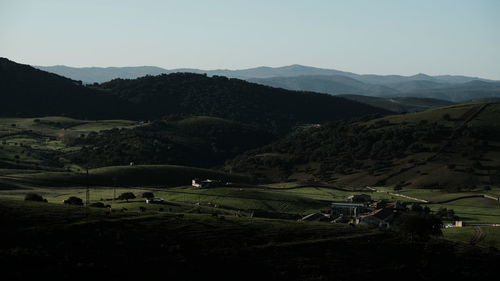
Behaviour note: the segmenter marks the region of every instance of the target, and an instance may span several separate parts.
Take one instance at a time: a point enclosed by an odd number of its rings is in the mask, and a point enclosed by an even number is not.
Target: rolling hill
[[[336,95],[341,94],[353,94],[373,96],[385,96],[398,93],[398,91],[391,88],[380,85],[368,84],[364,83],[352,78],[340,75],[328,76],[320,76],[315,76],[278,77],[268,78],[256,78],[248,79],[248,81],[270,86],[292,90],[311,91]]]
[[[341,97],[363,103],[376,107],[382,108],[391,111],[400,113],[420,111],[433,108],[453,105],[454,103],[449,101],[427,98],[403,97],[384,98],[380,97],[375,97],[359,95],[338,95]]]
[[[98,167],[127,164],[132,162],[136,164],[172,164],[207,168],[222,165],[226,161],[245,151],[265,145],[276,139],[273,135],[266,131],[253,126],[218,118],[202,116],[174,120],[157,121],[133,128],[108,130],[82,137],[77,137],[67,141],[69,147],[80,147],[64,155],[73,163],[83,166]]]
[[[36,68],[70,78],[76,80],[80,80],[86,83],[99,83],[111,80],[115,78],[130,79],[141,77],[147,75],[151,75],[166,74],[178,72],[186,72],[229,77],[242,79],[284,77],[315,76],[342,76],[355,79],[364,83],[373,84],[386,84],[407,82],[416,80],[423,81],[429,81],[437,83],[463,83],[476,80],[491,81],[486,79],[456,75],[445,75],[431,76],[423,74],[417,74],[412,76],[392,75],[360,74],[332,69],[319,68],[295,64],[281,67],[270,67],[264,66],[238,70],[219,69],[213,70],[206,70],[191,68],[185,68],[167,69],[151,66],[125,67],[83,67],[79,68],[66,66],[33,66]]]
[[[434,109],[416,113],[389,116],[364,122],[338,122],[306,129],[262,148],[243,154],[226,165],[234,171],[251,173],[256,176],[276,181],[293,180],[310,180],[327,182],[349,186],[384,185],[398,187],[406,186],[420,188],[471,189],[500,183],[500,148],[500,129],[498,121],[500,117],[500,104],[466,104]]]
[[[35,68],[48,72],[57,74],[74,80],[78,80],[88,84],[91,83],[100,83],[112,80],[117,78],[132,79],[148,75],[157,75],[165,73],[170,73],[170,71],[162,68],[151,66],[123,67],[108,67],[104,68],[100,67],[90,67],[88,68],[84,67],[80,68],[59,65],[55,66],[35,66]]]
[[[217,117],[263,127],[274,132],[282,133],[287,131],[297,123],[322,123],[327,121],[357,117],[369,114],[386,114],[391,112],[345,99],[317,93],[292,91],[260,85],[237,79],[230,79],[220,76],[209,77],[205,75],[189,73],[175,73],[156,76],[148,76],[132,80],[116,79],[99,85],[95,88],[110,93],[135,104],[139,115],[152,119],[172,115],[201,115]]]
[[[381,97],[407,97],[430,98],[459,102],[480,98],[500,96],[500,91],[496,81],[481,78],[456,75],[442,75],[432,76],[420,73],[412,76],[392,75],[359,74],[331,69],[318,68],[294,64],[281,67],[260,67],[238,70],[228,70],[224,69],[212,70],[205,70],[188,68],[168,69],[148,66],[134,67],[115,67],[101,68],[97,67],[83,68],[76,68],[64,66],[57,66],[47,67],[37,66],[37,68],[88,83],[101,83],[116,78],[131,79],[149,75],[169,74],[179,72],[185,72],[203,74],[210,76],[223,76],[241,79],[269,86],[302,91],[311,91],[336,95],[341,94],[351,94]]]
[[[131,80],[116,79],[106,83],[87,87],[76,81],[7,60],[2,58],[0,72],[0,94],[3,100],[0,113],[1,117],[17,117],[65,116],[83,119],[109,119],[152,120],[174,115],[181,116],[201,115],[221,118],[265,127],[269,130],[280,133],[286,132],[297,123],[317,123],[372,114],[386,114],[390,112],[348,100],[315,93],[290,91],[268,87],[240,80],[217,76],[211,77],[199,74],[178,73],[166,75],[148,76]]]
[[[106,94],[102,92],[87,88],[79,82],[54,74],[38,70],[30,66],[16,63],[4,58],[0,58],[0,97],[3,101],[0,104],[0,117],[36,117],[52,115],[69,116],[78,118],[99,119],[106,119],[117,118],[131,113],[131,103],[115,96]]]

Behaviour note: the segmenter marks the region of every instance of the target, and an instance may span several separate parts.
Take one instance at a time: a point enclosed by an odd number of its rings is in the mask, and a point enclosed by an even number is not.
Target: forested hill
[[[207,77],[206,75],[189,73],[175,73],[156,76],[148,76],[132,80],[117,79],[96,86],[100,89],[106,90],[113,94],[136,104],[140,115],[155,118],[172,114],[197,115],[213,116],[267,127],[277,131],[286,130],[297,123],[321,123],[334,120],[351,118],[371,114],[388,114],[388,111],[345,99],[317,93],[285,90],[256,84],[237,79],[230,79],[221,76]]]
[[[106,83],[84,86],[79,82],[1,58],[0,63],[0,94],[2,101],[0,108],[0,117],[36,117],[52,115],[74,117],[82,119],[109,119],[154,120],[173,116],[212,116],[254,125],[267,129],[276,133],[285,133],[297,123],[318,123],[361,116],[369,114],[388,114],[388,111],[345,99],[322,94],[284,90],[224,77],[209,77],[200,74],[176,73],[167,75],[149,76],[131,80],[116,79]]]
[[[335,122],[305,129],[269,145],[241,155],[227,164],[227,168],[235,172],[252,174],[259,177],[277,181],[296,180],[311,180],[334,183],[338,185],[363,186],[389,185],[397,188],[405,186],[425,188],[465,189],[500,184],[500,176],[500,104],[483,104],[458,105],[415,113],[389,116],[365,122]]]
[[[52,115],[60,115],[81,118],[95,119],[114,118],[125,116],[131,112],[131,103],[112,95],[108,95],[81,85],[81,82],[72,80],[61,76],[36,69],[30,66],[16,63],[4,58],[0,58],[0,117],[34,117]]]

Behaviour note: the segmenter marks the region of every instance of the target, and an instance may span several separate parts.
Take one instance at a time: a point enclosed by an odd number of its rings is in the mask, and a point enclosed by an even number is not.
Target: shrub
[[[126,200],[128,201],[130,199],[134,199],[137,197],[131,192],[125,192],[118,196],[118,199],[121,200]]]
[[[65,204],[72,205],[77,205],[81,206],[83,205],[83,201],[82,199],[77,197],[72,196],[62,202]]]
[[[142,194],[142,198],[152,198],[156,197],[154,195],[154,193],[150,192],[145,192]]]
[[[430,239],[431,236],[441,236],[442,232],[441,230],[443,223],[439,217],[433,215],[427,214],[407,213],[398,218],[396,223],[398,232],[412,240],[426,241]]]
[[[91,207],[104,208],[107,207],[103,204],[105,203],[100,202],[96,202],[94,203],[93,203],[89,205]]]
[[[42,202],[46,202],[48,201],[41,196],[41,195],[34,193],[29,193],[25,195],[25,201],[33,201]]]

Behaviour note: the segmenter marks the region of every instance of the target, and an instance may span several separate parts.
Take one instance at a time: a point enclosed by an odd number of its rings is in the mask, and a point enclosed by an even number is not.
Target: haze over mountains
[[[292,65],[281,67],[260,67],[238,70],[205,70],[188,68],[166,69],[150,66],[128,67],[110,67],[106,68],[94,67],[77,68],[65,66],[36,66],[36,68],[88,83],[102,83],[116,78],[133,79],[147,75],[155,75],[182,72],[205,74],[209,76],[225,76],[231,78],[237,78],[264,85],[291,90],[311,91],[336,95],[362,95],[374,97],[410,97],[438,99],[456,102],[462,102],[476,99],[500,97],[500,81],[489,80],[477,77],[471,77],[455,75],[444,75],[432,76],[424,74],[419,74],[411,76],[391,75],[359,74],[331,69],[318,68],[300,65]]]
[[[387,114],[391,112],[354,101],[328,95],[309,92],[300,92],[274,88],[237,79],[229,79],[225,77],[210,77],[201,74],[187,73],[175,73],[144,77],[131,80],[116,79],[106,83],[85,86],[76,81],[14,62],[0,57],[0,96],[4,102],[0,106],[0,117],[34,117],[50,115],[65,116],[84,119],[112,119],[151,120],[174,116],[209,116],[222,118],[262,127],[275,133],[284,133],[298,123],[321,123],[346,118],[359,117],[368,114]]]

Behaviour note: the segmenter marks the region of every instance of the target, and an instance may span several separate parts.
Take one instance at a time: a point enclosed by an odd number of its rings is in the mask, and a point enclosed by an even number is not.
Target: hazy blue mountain
[[[441,99],[456,102],[482,98],[495,97],[499,95],[496,84],[500,81],[494,81],[480,78],[454,75],[446,75],[432,76],[420,73],[412,76],[364,74],[363,75],[331,69],[318,68],[300,65],[292,65],[281,67],[260,67],[238,70],[219,69],[215,70],[205,70],[189,68],[167,69],[149,66],[133,67],[113,67],[101,68],[97,67],[83,68],[77,68],[62,66],[43,67],[39,66],[37,68],[86,83],[100,83],[117,78],[128,79],[133,79],[144,76],[185,72],[203,74],[210,76],[225,76],[231,78],[238,78],[265,85],[293,90],[306,91],[312,91],[331,94],[352,94],[385,97],[412,97]]]
[[[407,92],[402,92],[393,96],[404,97],[409,97],[432,98],[441,99],[456,102],[463,102],[473,100],[488,98],[500,97],[500,82],[489,82],[478,80],[468,82],[459,84],[450,84],[450,86],[431,89],[424,89]]]
[[[343,76],[355,79],[362,82],[372,84],[392,84],[418,80],[425,81],[430,81],[438,83],[463,83],[477,80],[492,81],[476,77],[472,77],[449,75],[431,76],[423,74],[419,74],[411,76],[363,74],[363,75],[332,69],[318,68],[294,64],[294,65],[279,67],[260,67],[238,70],[216,69],[218,70],[207,70],[188,68],[167,69],[151,66],[125,67],[85,67],[79,68],[64,66],[34,66],[35,68],[54,73],[76,80],[80,80],[86,83],[103,82],[117,78],[128,79],[132,79],[147,75],[156,75],[164,73],[182,72],[205,73],[210,76],[216,75],[242,79],[284,77],[313,76]]]
[[[410,80],[412,81],[407,81],[401,82],[384,84],[386,86],[396,90],[400,92],[410,92],[422,90],[431,89],[444,88],[450,86],[450,84],[449,83],[437,82],[430,80]]]
[[[59,65],[57,66],[35,66],[35,68],[45,71],[53,73],[75,80],[83,81],[85,83],[100,83],[112,80],[117,78],[132,79],[148,75],[158,75],[164,73],[170,73],[169,71],[162,68],[150,66],[126,67],[108,67],[104,68],[100,67],[88,67],[78,68]]]
[[[398,93],[398,91],[391,88],[380,85],[367,84],[349,77],[337,75],[331,76],[318,75],[314,76],[281,77],[267,78],[258,78],[248,79],[248,81],[270,86],[292,90],[311,91],[336,95],[341,94],[356,94],[372,96],[384,96]]]
[[[412,112],[426,110],[432,108],[448,106],[456,104],[450,101],[435,99],[427,98],[405,97],[385,98],[379,97],[375,97],[359,95],[338,95],[341,97],[376,107],[400,113],[407,112]]]
[[[489,97],[485,98],[482,98],[472,99],[466,102],[475,103],[500,103],[500,97]]]

